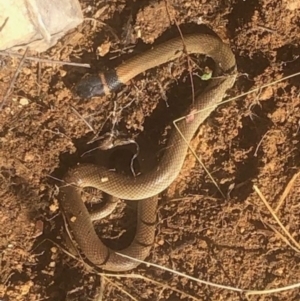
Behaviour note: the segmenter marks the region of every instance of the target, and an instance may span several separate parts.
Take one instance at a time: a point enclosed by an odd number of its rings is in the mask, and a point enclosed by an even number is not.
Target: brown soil
[[[86,19],[81,26],[40,57],[55,60],[92,63],[93,69],[25,61],[16,80],[12,94],[6,100],[0,113],[1,222],[0,241],[1,257],[0,300],[64,300],[74,298],[81,300],[95,297],[102,282],[103,300],[131,300],[125,291],[138,300],[246,300],[245,294],[200,284],[157,268],[142,265],[132,272],[136,275],[143,275],[144,279],[101,277],[66,255],[54,242],[59,243],[63,225],[56,197],[58,182],[49,176],[60,179],[67,168],[86,160],[91,161],[96,153],[91,151],[87,157],[80,155],[96,146],[86,143],[95,136],[82,118],[97,132],[109,132],[117,120],[116,128],[134,137],[141,131],[161,144],[160,136],[166,125],[157,123],[167,115],[171,121],[177,116],[172,107],[180,99],[189,100],[192,93],[186,61],[182,60],[150,71],[137,77],[118,94],[81,102],[71,92],[73,86],[85,73],[110,68],[160,42],[183,33],[213,30],[232,47],[237,59],[239,77],[229,96],[235,96],[300,71],[300,16],[299,1],[243,0],[221,1],[192,0],[138,1],[130,0],[89,2],[81,0]],[[157,237],[148,261],[206,281],[243,289],[263,290],[282,287],[300,282],[300,257],[295,243],[288,244],[283,233],[254,189],[254,183],[260,190],[272,208],[276,207],[289,182],[299,169],[299,121],[300,115],[299,76],[260,90],[219,107],[201,128],[192,145],[225,196],[220,193],[210,178],[193,156],[189,154],[181,174],[176,181],[162,196],[158,213]],[[294,239],[299,242],[299,210],[297,185],[291,185],[288,197],[284,199],[277,215]],[[100,232],[103,237],[118,237],[121,227],[127,227],[119,245],[127,244],[134,225],[127,220],[120,220],[124,212],[121,207],[109,218],[101,222]],[[2,101],[21,59],[1,56],[0,92]],[[249,300],[299,300],[299,289],[291,289],[283,292],[249,297]],[[120,109],[128,105],[113,118],[112,113],[116,100]]]

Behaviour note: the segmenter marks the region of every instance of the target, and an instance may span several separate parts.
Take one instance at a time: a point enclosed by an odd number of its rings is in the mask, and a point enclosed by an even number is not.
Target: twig
[[[62,65],[79,66],[77,67],[91,68],[90,64],[77,63],[73,62],[63,61],[47,59],[40,58],[34,57],[29,57],[29,56],[25,58],[27,60],[46,63],[53,64]],[[0,51],[0,55],[3,56],[11,56],[20,58],[23,56],[20,54],[7,51]]]
[[[9,87],[6,93],[0,106],[0,110],[2,109],[9,96],[13,89],[14,85],[15,82],[20,71],[25,60],[26,55],[28,51],[28,47],[27,47],[18,66],[12,79]]]

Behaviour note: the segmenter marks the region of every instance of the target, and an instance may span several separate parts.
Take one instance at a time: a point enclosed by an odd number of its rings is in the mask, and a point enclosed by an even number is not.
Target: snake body
[[[181,169],[188,150],[187,142],[190,142],[198,128],[222,100],[227,90],[233,86],[237,75],[235,58],[229,46],[225,44],[217,37],[205,34],[192,34],[183,37],[183,41],[180,37],[168,41],[126,62],[111,72],[94,75],[82,79],[77,88],[78,94],[84,97],[107,94],[144,71],[175,59],[186,53],[195,53],[204,54],[212,58],[215,62],[214,78],[210,82],[204,92],[194,101],[194,109],[201,112],[179,122],[177,126],[184,137],[186,141],[183,140],[179,132],[174,128],[171,132],[167,147],[158,165],[149,172],[136,177],[125,176],[96,165],[88,164],[83,164],[69,170],[64,178],[64,182],[75,185],[65,185],[60,188],[59,200],[69,226],[80,249],[87,259],[95,265],[105,270],[116,271],[125,271],[136,267],[139,263],[120,256],[103,244],[96,234],[89,214],[81,198],[80,192],[83,187],[94,187],[116,198],[139,201],[138,206],[137,231],[131,246],[119,252],[121,253],[142,260],[146,258],[154,241],[157,204],[157,195],[168,187],[178,175]],[[183,112],[183,117],[191,112]]]

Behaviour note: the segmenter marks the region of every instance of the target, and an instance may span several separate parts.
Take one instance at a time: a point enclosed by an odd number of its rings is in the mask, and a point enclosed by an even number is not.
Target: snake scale
[[[112,271],[125,271],[135,268],[139,263],[120,256],[103,244],[96,234],[89,214],[81,198],[81,189],[88,186],[96,188],[116,198],[139,201],[138,206],[137,229],[135,237],[130,246],[119,252],[143,261],[148,256],[155,237],[156,212],[157,208],[157,195],[167,188],[173,182],[180,172],[186,156],[188,148],[186,143],[174,127],[170,135],[166,149],[161,159],[155,167],[149,172],[136,177],[123,175],[93,164],[81,164],[68,171],[63,179],[67,185],[60,186],[59,199],[61,207],[73,236],[81,251],[90,262],[101,269]],[[185,54],[203,54],[212,58],[215,62],[214,75],[204,92],[196,99],[193,105],[194,109],[201,112],[197,114],[193,114],[192,118],[182,119],[177,125],[187,142],[190,142],[198,128],[222,100],[227,90],[232,87],[236,79],[237,71],[235,57],[230,48],[217,37],[206,34],[190,34],[181,39],[180,37],[170,40],[151,49],[129,60],[110,72],[84,77],[77,86],[77,94],[84,98],[108,94],[121,86],[140,73],[175,59]],[[191,112],[187,111],[181,115],[186,116]]]

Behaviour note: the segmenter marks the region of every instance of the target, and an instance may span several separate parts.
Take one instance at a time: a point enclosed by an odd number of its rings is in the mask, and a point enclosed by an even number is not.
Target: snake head
[[[75,88],[75,92],[79,97],[84,98],[90,98],[96,96],[101,96],[105,95],[104,88],[103,84],[98,75],[87,75],[82,78],[76,86]]]

